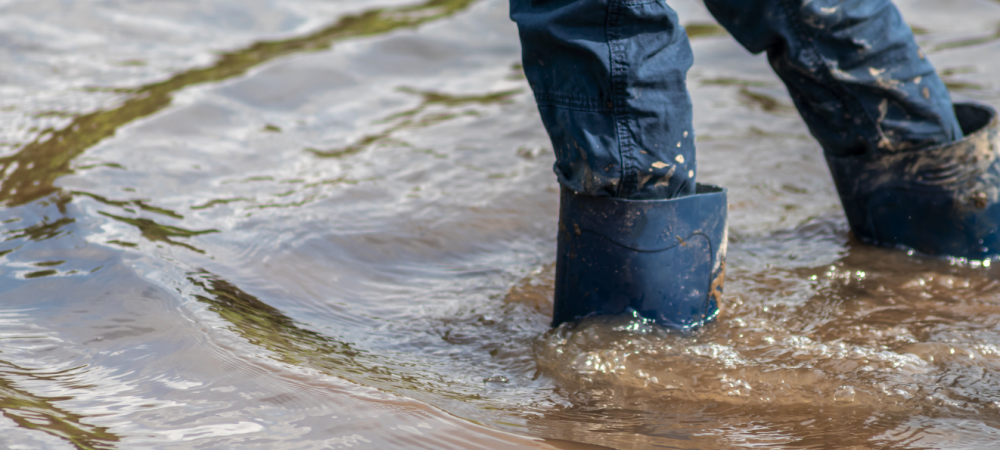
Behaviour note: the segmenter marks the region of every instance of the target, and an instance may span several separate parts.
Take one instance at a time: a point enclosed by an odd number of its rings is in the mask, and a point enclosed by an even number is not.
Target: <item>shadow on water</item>
[[[115,443],[119,441],[119,437],[109,432],[107,428],[88,425],[83,422],[84,417],[59,408],[53,403],[70,399],[70,397],[60,397],[42,398],[17,388],[10,375],[35,379],[52,379],[52,375],[41,375],[4,361],[0,361],[0,410],[4,416],[24,428],[42,431],[66,440],[79,450],[99,450],[116,448]]]

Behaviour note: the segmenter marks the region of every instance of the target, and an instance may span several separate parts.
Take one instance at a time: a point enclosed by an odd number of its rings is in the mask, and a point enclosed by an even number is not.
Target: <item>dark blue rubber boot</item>
[[[965,137],[960,141],[919,150],[843,157],[827,156],[827,160],[853,233],[861,241],[882,246],[911,248],[927,255],[959,257],[980,260],[1000,255],[1000,169],[997,112],[988,106],[973,104],[956,104],[954,109]]]
[[[588,316],[602,314],[618,314],[632,310],[662,325],[682,331],[690,331],[714,319],[717,314],[725,276],[725,258],[727,235],[727,194],[725,189],[715,186],[698,184],[693,195],[665,200],[632,200],[582,195],[563,187],[561,197],[553,326]]]

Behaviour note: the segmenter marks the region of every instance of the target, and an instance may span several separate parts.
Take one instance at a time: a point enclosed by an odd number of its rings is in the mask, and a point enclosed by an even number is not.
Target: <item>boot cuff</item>
[[[966,136],[960,141],[906,152],[842,157],[827,156],[827,160],[854,235],[860,240],[877,245],[908,247],[929,255],[942,255],[980,259],[1000,254],[1000,162],[998,158],[998,124],[996,111],[987,105],[968,104],[955,104],[955,113]]]

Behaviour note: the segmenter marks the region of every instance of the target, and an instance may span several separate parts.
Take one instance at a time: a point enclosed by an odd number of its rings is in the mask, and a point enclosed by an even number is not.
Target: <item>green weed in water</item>
[[[511,101],[511,97],[522,91],[518,89],[497,92],[481,95],[453,95],[430,91],[419,91],[411,88],[403,87],[398,91],[420,96],[422,100],[418,106],[389,116],[378,122],[392,124],[379,133],[364,136],[356,142],[344,147],[327,150],[309,148],[305,149],[319,157],[328,158],[338,158],[358,153],[375,145],[398,141],[391,138],[393,134],[401,130],[423,128],[462,116],[477,115],[477,111],[471,110],[456,112],[438,112],[425,114],[428,109],[436,107],[449,108],[455,108],[470,105],[480,105],[503,104]]]
[[[173,237],[182,237],[184,238],[213,233],[217,233],[219,231],[214,229],[193,231],[182,228],[165,225],[160,224],[152,220],[144,218],[131,218],[119,216],[101,211],[100,214],[118,221],[124,223],[137,227],[140,231],[143,237],[150,241],[157,242],[164,242],[171,245],[183,247],[199,253],[204,253],[203,251],[188,244],[172,240]]]
[[[272,358],[285,363],[309,367],[362,384],[398,393],[401,389],[413,392],[432,392],[437,396],[465,401],[471,401],[480,398],[478,394],[462,394],[446,387],[449,383],[436,374],[428,373],[414,375],[416,367],[409,365],[402,367],[377,355],[357,349],[350,344],[307,329],[277,309],[218,276],[206,271],[189,273],[189,281],[203,290],[208,295],[195,295],[195,298],[232,325],[230,329],[251,343],[272,352]]]
[[[39,271],[32,272],[25,274],[25,278],[28,279],[40,278],[55,275],[59,272],[55,270],[43,270]]]
[[[42,398],[19,388],[7,377],[8,373],[35,378],[43,378],[34,375],[31,370],[19,367],[4,361],[0,361],[0,411],[4,416],[24,428],[42,431],[66,440],[79,450],[100,450],[116,448],[114,443],[119,441],[119,437],[112,433],[107,428],[89,425],[83,422],[84,416],[72,413],[55,406],[56,402],[70,400],[72,397],[62,397]]]
[[[795,110],[790,106],[785,104],[773,97],[762,93],[753,91],[743,86],[739,92],[740,98],[743,103],[749,106],[756,106],[766,112],[776,114]]]
[[[249,69],[277,58],[297,53],[329,49],[335,42],[358,37],[376,35],[403,28],[410,28],[454,14],[468,7],[475,0],[430,0],[420,4],[393,8],[375,9],[343,17],[334,24],[310,34],[295,38],[259,42],[239,50],[223,53],[213,65],[181,72],[166,80],[128,89],[109,88],[131,96],[117,107],[76,116],[64,129],[45,129],[36,140],[24,146],[15,154],[0,158],[0,169],[7,173],[0,184],[0,203],[9,206],[21,205],[56,193],[55,179],[74,172],[71,162],[89,148],[113,135],[124,125],[162,110],[171,104],[173,94],[189,86],[220,81],[245,74]]]
[[[943,43],[933,47],[930,51],[937,51],[974,46],[985,44],[1000,40],[1000,29],[991,34],[982,36],[957,40]]]
[[[125,94],[129,97],[117,107],[79,115],[55,111],[42,114],[46,116],[72,117],[72,121],[64,128],[43,130],[40,136],[14,154],[0,158],[0,173],[6,173],[0,181],[0,205],[17,206],[55,195],[61,211],[73,197],[62,193],[54,183],[60,177],[71,174],[76,170],[101,166],[122,168],[113,162],[73,168],[72,161],[97,143],[115,135],[119,128],[131,122],[163,110],[171,104],[173,94],[189,86],[220,81],[245,74],[249,69],[277,58],[297,53],[329,49],[335,42],[358,37],[375,35],[403,28],[410,28],[454,14],[468,7],[475,0],[429,0],[416,5],[375,9],[343,17],[334,24],[310,34],[295,38],[258,42],[239,50],[223,53],[213,65],[181,72],[165,80],[133,88],[94,88],[90,89]],[[134,219],[102,213],[119,221],[138,227],[145,238],[200,251],[189,245],[173,241],[169,237],[186,237],[216,231],[192,232],[179,228],[160,225],[148,219]],[[50,239],[65,233],[60,229],[76,220],[66,217],[53,222],[46,221],[28,228],[13,231],[8,239],[26,238],[34,240]],[[117,201],[84,192],[72,192],[132,212],[129,206],[135,206],[143,210],[179,219],[184,217],[175,212],[148,204],[141,200]]]
[[[683,25],[690,40],[705,37],[723,36],[727,34],[726,30],[718,24],[710,23],[691,23]]]
[[[28,239],[34,241],[40,241],[50,239],[61,236],[68,232],[62,229],[65,226],[74,223],[76,219],[65,217],[51,222],[46,218],[40,223],[25,228],[14,230],[7,232],[12,235],[6,239],[8,241],[18,239]]]
[[[728,77],[721,77],[723,78],[718,78],[703,80],[699,83],[703,85],[728,86],[755,87],[766,87],[770,85],[769,83],[757,81],[746,80]]]

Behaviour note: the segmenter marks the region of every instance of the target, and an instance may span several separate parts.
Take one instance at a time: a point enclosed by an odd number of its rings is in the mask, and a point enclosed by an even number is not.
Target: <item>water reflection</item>
[[[75,219],[67,217],[51,220],[47,217],[43,217],[41,222],[24,228],[14,229],[4,232],[9,236],[4,240],[9,241],[19,239],[27,239],[33,241],[41,241],[59,237],[67,233],[64,227],[75,222]]]
[[[251,68],[279,57],[295,53],[324,50],[341,40],[384,33],[401,28],[412,27],[451,15],[468,7],[472,0],[430,0],[424,3],[410,6],[370,10],[356,15],[345,16],[334,24],[304,36],[289,39],[258,42],[246,48],[221,54],[216,62],[209,67],[193,69],[176,75],[166,80],[134,88],[117,88],[117,92],[129,94],[129,98],[116,108],[76,116],[69,125],[59,130],[45,129],[36,140],[26,145],[13,155],[0,157],[0,173],[4,174],[0,190],[0,204],[11,206],[21,205],[47,196],[57,192],[54,182],[60,177],[74,172],[71,162],[89,148],[112,136],[124,125],[162,110],[171,104],[173,93],[192,85],[215,82],[244,74]]]
[[[991,43],[1000,40],[1000,27],[995,33],[994,33],[983,36],[961,39],[942,43],[936,45],[931,48],[931,52],[937,52],[945,50],[976,46]]]
[[[307,329],[280,311],[216,275],[203,271],[190,274],[189,281],[209,295],[194,295],[197,300],[208,305],[210,309],[231,325],[231,329],[249,342],[272,352],[275,359],[284,363],[313,368],[371,386],[386,388],[393,392],[431,393],[463,399],[460,393],[442,389],[441,382],[421,375],[413,370],[401,371],[394,367],[406,364],[368,352],[356,349],[353,345]]]
[[[410,88],[402,87],[397,91],[420,96],[422,100],[418,106],[391,115],[378,122],[391,125],[380,132],[364,136],[356,142],[345,147],[327,150],[306,149],[321,158],[338,158],[355,154],[370,147],[381,144],[391,144],[397,146],[412,147],[412,145],[394,138],[393,134],[401,130],[424,128],[463,116],[475,116],[480,114],[476,109],[462,108],[466,106],[510,103],[512,96],[520,92],[520,89],[510,90],[480,95],[453,95],[430,91],[420,91]],[[445,157],[432,151],[427,150],[436,156]]]
[[[292,364],[300,364],[322,360],[328,362],[317,365],[320,367],[329,364],[347,372],[363,373],[369,372],[365,366],[358,367],[356,359],[362,355],[346,343],[335,341],[318,333],[302,329],[300,325],[273,307],[213,274],[203,271],[190,274],[189,281],[204,290],[208,295],[194,295],[199,301],[209,305],[210,309],[232,325],[232,329],[252,343],[272,351],[278,360]]]
[[[699,1],[671,1],[685,19],[698,59],[690,76],[703,178],[731,186],[732,237],[725,309],[719,322],[692,339],[681,339],[635,317],[597,319],[549,331],[557,190],[549,168],[553,160],[520,66],[518,42],[503,1],[434,1],[411,5],[296,0],[240,4],[241,9],[271,21],[276,4],[309,10],[355,8],[329,26],[277,27],[291,34],[231,40],[219,59],[185,60],[188,70],[155,74],[156,59],[117,58],[119,38],[104,43],[116,66],[145,71],[145,81],[72,91],[78,97],[112,93],[121,103],[94,107],[3,105],[0,114],[24,115],[27,125],[4,135],[4,142],[52,126],[33,142],[3,154],[1,288],[6,305],[23,309],[0,320],[5,336],[46,336],[41,349],[7,339],[0,368],[0,397],[28,400],[0,405],[16,421],[7,426],[82,447],[242,448],[378,446],[388,448],[530,446],[532,441],[471,425],[470,420],[515,433],[626,448],[663,446],[685,448],[806,447],[917,448],[989,445],[998,433],[996,269],[963,261],[937,261],[851,243],[821,156],[763,58],[750,57],[715,25]],[[906,11],[927,47],[977,41],[930,54],[957,95],[996,98],[991,79],[994,18],[981,1],[940,7],[920,1],[921,9]],[[70,383],[38,383],[41,372],[22,368],[55,365],[87,372]],[[206,16],[211,29],[220,18],[196,9],[207,2],[176,2],[169,7]],[[163,7],[153,2],[119,2],[115,8]],[[70,71],[50,76],[57,81],[75,79]]]
[[[72,397],[39,397],[16,387],[15,378],[37,381],[53,381],[72,376],[78,369],[73,369],[59,373],[50,373],[22,368],[8,362],[0,360],[0,409],[4,417],[12,420],[22,427],[29,429],[42,431],[66,440],[79,450],[93,450],[114,449],[120,438],[104,427],[89,425],[83,422],[84,417],[55,406],[57,402],[68,400]]]
[[[188,230],[183,228],[161,224],[146,218],[132,218],[120,216],[101,211],[100,214],[120,222],[136,227],[140,232],[142,237],[152,242],[163,242],[168,244],[185,248],[200,253],[204,253],[203,251],[191,245],[173,240],[171,238],[181,237],[185,238],[219,232],[215,229],[203,230]]]
[[[401,28],[412,27],[449,16],[468,7],[472,0],[430,0],[425,3],[394,8],[381,8],[343,17],[335,23],[310,34],[288,39],[257,42],[243,49],[222,53],[214,64],[205,68],[198,68],[177,74],[166,80],[134,88],[108,88],[129,98],[115,108],[84,114],[69,114],[56,111],[37,113],[35,117],[71,117],[72,121],[61,129],[46,129],[32,142],[22,147],[14,154],[0,158],[0,204],[18,206],[48,197],[63,210],[73,195],[83,195],[107,205],[122,208],[125,212],[136,213],[130,206],[177,219],[184,218],[175,212],[149,204],[144,200],[113,201],[99,195],[80,191],[62,192],[55,185],[56,180],[75,171],[99,167],[123,168],[119,163],[103,163],[73,167],[72,161],[91,147],[114,135],[120,127],[162,110],[171,104],[174,93],[192,85],[215,82],[244,74],[251,68],[280,57],[295,53],[324,50],[341,40],[384,33]],[[106,216],[138,228],[144,238],[202,252],[194,246],[171,239],[212,233],[218,230],[189,230],[179,227],[160,224],[147,218],[132,218],[101,212]],[[64,217],[51,222],[47,220],[23,229],[9,231],[12,239],[27,237],[34,240],[49,239],[66,232],[61,228],[74,222],[72,217]],[[307,200],[287,204],[269,203],[259,207],[302,206]],[[201,207],[206,207],[243,199],[224,199]],[[130,246],[134,243],[118,241],[120,245]],[[348,180],[327,180],[326,184]],[[436,102],[431,98],[428,105]],[[437,103],[450,104],[445,100]]]

